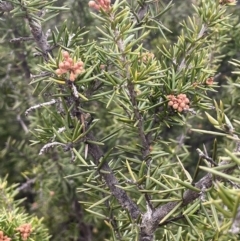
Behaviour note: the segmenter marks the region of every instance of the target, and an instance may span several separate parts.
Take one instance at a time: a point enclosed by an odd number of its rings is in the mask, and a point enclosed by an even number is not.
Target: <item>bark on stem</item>
[[[166,204],[161,206],[154,211],[150,214],[147,212],[144,214],[142,219],[140,236],[139,241],[152,241],[154,233],[159,226],[159,222],[177,205],[180,203],[176,201],[177,202],[170,202]],[[200,193],[189,189],[184,192],[181,208],[186,206],[191,203],[195,200],[200,197]],[[201,190],[203,189],[207,189],[211,187],[213,183],[213,178],[212,174],[208,173],[208,174],[198,181],[194,186]],[[223,171],[223,173],[231,174],[236,167],[235,166],[230,168]],[[215,177],[215,181],[220,181],[224,179],[221,177]],[[226,162],[222,162],[224,163],[220,163],[220,165],[226,165]]]
[[[132,219],[136,220],[141,214],[141,213],[137,205],[133,201],[127,194],[125,191],[117,187],[117,185],[120,185],[113,173],[107,162],[105,162],[100,169],[104,171],[104,173],[100,173],[104,179],[107,185],[111,192],[118,201],[122,207],[124,209],[128,211]],[[94,144],[89,143],[89,148],[88,150],[90,154],[93,158],[95,162],[96,165],[98,165],[100,159],[103,155],[103,153],[99,146]],[[94,137],[92,133],[89,133],[88,136],[89,139],[94,140]]]
[[[25,9],[28,22],[31,32],[36,43],[41,50],[45,61],[47,62],[48,60],[48,53],[50,50],[50,46],[47,40],[47,35],[45,34],[44,33],[42,29],[41,22],[37,20],[30,17],[27,11],[27,9]]]

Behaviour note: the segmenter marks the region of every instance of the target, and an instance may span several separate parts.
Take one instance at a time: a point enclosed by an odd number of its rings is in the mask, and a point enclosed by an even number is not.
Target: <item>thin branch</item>
[[[47,76],[51,76],[52,74],[53,73],[47,71],[45,72],[41,72],[41,73],[37,75],[32,75],[31,73],[30,78],[33,79],[39,78]]]
[[[41,155],[47,151],[48,151],[48,149],[53,147],[56,146],[60,146],[58,145],[63,146],[65,147],[66,145],[62,143],[58,142],[50,142],[52,143],[48,143],[44,145],[41,149],[39,153],[39,155]]]
[[[35,39],[32,37],[17,37],[19,38],[14,38],[9,41],[11,43],[17,42],[21,42],[33,40]]]
[[[120,52],[122,56],[122,60],[125,66],[125,71],[127,76],[126,76],[128,81],[128,85],[127,85],[131,102],[133,108],[134,114],[136,121],[138,121],[137,128],[138,126],[138,131],[143,149],[142,148],[143,159],[145,160],[146,157],[149,156],[150,152],[150,145],[144,132],[144,122],[143,117],[139,110],[136,95],[136,93],[134,89],[134,85],[130,79],[129,74],[129,65],[124,52],[125,52],[125,48],[123,40],[120,37],[119,39],[119,34],[116,30],[115,32],[115,36],[117,40],[118,39],[116,42]]]
[[[144,161],[146,161],[148,168],[150,168],[151,158],[149,158],[150,154],[150,135],[145,135],[144,128],[144,118],[140,111],[138,107],[138,102],[136,97],[136,93],[133,81],[130,79],[129,72],[130,67],[126,57],[125,50],[125,45],[121,37],[119,35],[121,34],[115,29],[114,29],[116,41],[120,54],[121,52],[121,57],[123,64],[124,62],[126,76],[127,80],[127,86],[131,103],[132,106],[135,119],[138,123],[137,122],[138,133],[140,137],[142,148],[142,157]],[[140,9],[137,16],[139,20],[142,20],[148,7],[148,3],[144,2]],[[147,206],[148,211],[149,209],[149,215],[153,210],[153,206],[151,202],[151,197],[147,194],[145,194],[145,198]]]
[[[54,99],[51,100],[51,101],[36,105],[29,108],[25,111],[25,113],[26,117],[29,113],[30,112],[39,108],[44,107],[42,106],[52,105],[58,102]]]
[[[141,214],[141,213],[138,207],[123,189],[118,188],[117,186],[120,185],[117,179],[113,173],[107,162],[104,162],[101,167],[101,170],[105,171],[104,172],[100,172],[100,174],[104,179],[107,185],[111,192],[118,201],[122,207],[122,208],[127,210],[129,213],[132,219],[136,220]],[[96,165],[100,164],[99,163],[100,158],[104,156],[102,151],[99,146],[91,143],[89,143],[89,150],[88,150],[90,154],[93,158],[95,162]],[[92,133],[88,133],[88,138],[91,140],[95,140],[95,139]]]
[[[21,191],[27,189],[32,185],[30,184],[34,184],[36,180],[36,178],[31,178],[33,179],[28,179],[28,180],[16,189],[19,191]]]
[[[212,164],[212,165],[217,166],[219,165],[212,159],[212,158],[205,154],[199,149],[196,149],[196,150],[198,153],[199,157],[200,157],[206,160]]]
[[[123,189],[118,188],[117,186],[120,185],[117,179],[113,173],[107,162],[104,162],[99,170],[99,174],[102,176],[106,183],[112,194],[118,201],[122,207],[124,209],[128,210],[129,213],[132,218],[136,220],[141,214],[141,213],[138,207]],[[92,157],[96,165],[98,166],[100,160],[104,155],[103,151],[102,151],[98,145],[92,143],[88,143],[88,152]],[[86,118],[83,117],[87,115],[80,110],[81,103],[80,102],[80,98],[76,98],[74,99],[75,105],[75,109],[74,107],[75,115],[78,119],[84,126],[84,132],[88,126],[87,121],[86,123]],[[92,132],[91,133],[90,131],[84,139],[88,139],[94,141],[95,141],[95,138]],[[101,170],[103,171],[105,172],[101,172]],[[75,90],[70,89],[73,91]],[[73,92],[72,95],[74,96]]]
[[[145,198],[147,206],[148,209],[149,207],[152,211],[154,208],[154,207],[151,202],[150,196],[146,193],[144,193]],[[144,190],[144,189],[143,185],[139,185],[139,183],[135,182],[136,181],[130,180],[128,178],[127,183],[129,183],[135,185],[136,185],[136,187],[140,190]]]
[[[20,125],[21,125],[23,130],[24,130],[25,133],[28,133],[29,131],[28,127],[26,125],[22,119],[19,113],[17,116],[17,121],[19,121]]]
[[[77,196],[76,190],[74,186],[71,182],[72,181],[65,178],[68,175],[59,163],[59,156],[54,153],[53,154],[53,160],[55,164],[58,174],[61,178],[62,182],[64,182],[67,187],[68,192],[72,194],[70,199],[72,203],[69,210],[71,211],[68,217],[68,221],[64,222],[65,223],[60,224],[58,230],[60,230],[60,232],[65,229],[69,229],[71,224],[72,224],[72,219],[77,221],[78,225],[78,241],[91,241],[92,239],[92,225],[85,222],[84,218],[83,209],[80,204],[79,201],[79,196]]]
[[[71,88],[73,96],[77,99],[79,98],[79,96],[76,86],[75,87],[74,83],[70,82],[72,83],[69,83],[70,88]]]
[[[48,54],[50,50],[50,46],[47,40],[47,35],[49,34],[44,34],[43,30],[42,29],[41,22],[31,17],[28,12],[28,9],[23,6],[22,5],[22,9],[26,12],[26,18],[28,21],[29,27],[35,41],[42,52],[42,56],[43,56],[45,61],[48,61]],[[38,14],[39,18],[40,17],[44,14],[44,11],[40,11]]]
[[[108,209],[110,217],[109,218],[109,223],[110,221],[113,227],[114,232],[115,231],[117,239],[120,240],[122,240],[122,236],[118,227],[118,224],[114,215],[114,213],[112,209],[110,204],[111,204],[109,200],[106,200],[105,203],[105,205]],[[105,193],[102,194],[104,198],[106,195]]]

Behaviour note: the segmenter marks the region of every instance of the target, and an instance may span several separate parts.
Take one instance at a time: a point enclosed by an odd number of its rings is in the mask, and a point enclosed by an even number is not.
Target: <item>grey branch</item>
[[[37,178],[31,178],[33,179],[28,179],[28,180],[16,189],[19,191],[20,191],[28,189],[31,185],[35,183],[36,179]]]
[[[118,201],[122,207],[123,209],[127,210],[132,218],[132,219],[136,220],[141,214],[141,213],[137,205],[133,201],[127,194],[125,191],[116,186],[120,185],[113,173],[107,162],[105,162],[100,169],[104,171],[104,173],[100,173],[104,179],[107,185],[111,192]],[[97,145],[90,143],[88,144],[89,148],[88,150],[90,154],[93,158],[94,160],[96,165],[100,164],[99,163],[100,158],[103,157],[103,153],[101,149]],[[93,140],[95,139],[92,133],[89,133],[88,136],[89,139]]]
[[[19,121],[19,122],[22,127],[22,128],[25,132],[26,133],[30,132],[29,131],[28,128],[22,119],[19,113],[17,116],[17,121]]]
[[[150,217],[149,218],[149,214],[147,211],[143,216],[141,226],[140,241],[152,241],[153,239],[153,235],[156,230],[159,226],[160,221],[171,211],[180,203],[176,201],[174,202],[170,202],[166,204],[161,206],[154,211]],[[184,207],[192,202],[201,196],[201,192],[197,192],[189,189],[184,192],[181,207]],[[198,181],[195,185],[195,187],[201,190],[203,190],[207,189],[211,187],[213,183],[213,178],[212,174],[208,173],[208,174]],[[225,170],[223,172],[228,174],[232,173],[236,166]],[[224,178],[220,177],[215,177],[215,180],[221,181]],[[221,165],[225,165],[228,163],[224,162],[223,162],[219,164]]]
[[[5,12],[9,12],[14,9],[13,5],[10,3],[6,1],[1,1],[0,4],[0,11]]]
[[[35,41],[36,42],[38,46],[41,50],[43,54],[43,56],[46,62],[48,59],[48,55],[47,55],[50,49],[50,46],[47,40],[47,36],[43,33],[42,27],[40,22],[31,18],[32,17],[27,16],[28,21],[29,23],[30,29]]]

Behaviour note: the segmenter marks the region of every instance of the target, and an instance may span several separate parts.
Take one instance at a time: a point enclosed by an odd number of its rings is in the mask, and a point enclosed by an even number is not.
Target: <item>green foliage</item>
[[[238,42],[232,43],[228,34],[238,27],[238,19],[228,13],[228,6],[218,1],[205,0],[193,2],[193,6],[174,34],[174,27],[170,23],[179,21],[177,14],[171,21],[167,15],[176,11],[172,3],[166,4],[161,1],[115,1],[107,11],[103,8],[90,14],[82,11],[80,15],[85,16],[84,21],[96,24],[96,28],[75,24],[79,19],[74,9],[69,9],[71,0],[62,6],[55,6],[56,1],[39,1],[11,1],[13,10],[5,15],[11,27],[17,19],[26,18],[26,24],[18,29],[17,34],[3,35],[2,40],[5,44],[1,53],[5,65],[9,64],[9,69],[0,68],[1,84],[6,91],[0,108],[5,118],[17,117],[21,127],[9,128],[5,121],[2,135],[8,144],[1,153],[1,158],[15,164],[18,157],[12,150],[22,154],[15,168],[21,171],[23,176],[33,184],[29,194],[34,201],[26,204],[29,210],[43,217],[55,240],[90,240],[94,239],[117,240],[238,240],[239,192],[239,174],[237,170],[239,163],[239,117],[237,112],[238,104],[239,78],[235,76],[227,77],[228,85],[220,88],[217,82],[222,63],[236,54],[227,50]],[[32,43],[19,45],[18,36],[33,35]],[[12,60],[21,53],[23,48],[25,53],[13,69]],[[14,132],[22,130],[32,135],[24,136],[25,140]],[[15,74],[21,70],[31,87],[21,80],[22,76]],[[232,60],[232,66],[239,67],[239,60]],[[65,20],[71,10],[75,18]],[[13,55],[8,55],[4,47],[8,50],[13,49]],[[55,26],[45,33],[45,26]],[[23,222],[12,223],[14,229]],[[9,229],[8,236],[12,236],[14,231]],[[75,1],[73,7],[83,4]],[[19,216],[22,221],[26,220],[25,215]],[[37,50],[36,59],[31,54]],[[31,149],[27,144],[31,138]],[[183,2],[176,6],[186,6]],[[26,96],[21,95],[26,88]],[[205,139],[201,141],[200,133]],[[13,110],[8,114],[7,109]],[[10,43],[5,42],[10,38]]]
[[[31,229],[30,238],[32,240],[39,240],[46,241],[50,239],[50,237],[47,230],[42,223],[42,219],[28,215],[20,206],[20,205],[23,200],[19,200],[15,201],[14,199],[17,194],[17,185],[7,186],[7,182],[5,177],[5,179],[0,180],[0,202],[1,206],[0,211],[1,215],[0,216],[0,230],[7,236],[12,239],[17,240],[22,240],[20,234],[16,229],[21,225],[27,223],[31,225]]]

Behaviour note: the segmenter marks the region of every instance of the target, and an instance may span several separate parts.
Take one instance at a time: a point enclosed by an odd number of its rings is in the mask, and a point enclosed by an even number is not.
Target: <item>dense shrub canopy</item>
[[[221,0],[163,1],[159,0],[121,1],[98,0],[92,1],[41,1],[13,0],[0,2],[1,55],[0,78],[1,91],[0,114],[0,142],[1,146],[0,165],[1,181],[0,240],[99,240],[239,240],[240,199],[239,188],[240,141],[238,135],[240,121],[239,108],[239,9],[234,0]]]

